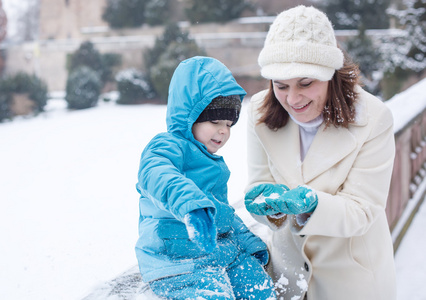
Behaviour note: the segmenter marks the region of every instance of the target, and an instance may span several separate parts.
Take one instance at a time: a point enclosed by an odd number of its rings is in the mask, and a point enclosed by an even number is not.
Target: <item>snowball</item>
[[[278,199],[280,196],[280,194],[276,193],[272,193],[268,196],[265,196],[262,194],[256,197],[253,202],[254,203],[258,204],[265,203],[265,198],[274,199]]]

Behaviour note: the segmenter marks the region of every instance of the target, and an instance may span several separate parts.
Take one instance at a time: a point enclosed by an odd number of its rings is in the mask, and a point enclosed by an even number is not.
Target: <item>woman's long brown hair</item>
[[[354,104],[358,96],[355,91],[355,87],[360,81],[360,74],[358,66],[351,61],[346,59],[342,68],[336,71],[328,85],[327,101],[323,111],[323,115],[326,129],[329,125],[340,126],[347,128],[349,124],[354,122],[355,118],[355,111]],[[273,89],[273,83],[271,79],[269,86],[269,90],[262,104],[259,108],[261,116],[258,121],[258,124],[265,123],[268,128],[272,130],[277,130],[287,124],[289,117],[288,112],[284,109],[275,96]]]

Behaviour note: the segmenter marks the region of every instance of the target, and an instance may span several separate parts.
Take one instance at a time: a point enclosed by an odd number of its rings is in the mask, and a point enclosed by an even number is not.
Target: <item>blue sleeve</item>
[[[175,218],[182,221],[185,215],[189,212],[198,208],[211,208],[214,215],[215,209],[214,205],[198,187],[195,183],[183,174],[184,157],[185,153],[179,144],[178,140],[172,138],[166,139],[157,135],[146,147],[142,154],[139,168],[137,190],[143,195],[151,200],[158,209],[168,211],[175,216]]]
[[[250,254],[253,254],[260,251],[267,250],[267,246],[260,238],[250,231],[240,218],[235,214],[235,215],[232,227],[233,227],[236,238],[239,243],[242,250]]]

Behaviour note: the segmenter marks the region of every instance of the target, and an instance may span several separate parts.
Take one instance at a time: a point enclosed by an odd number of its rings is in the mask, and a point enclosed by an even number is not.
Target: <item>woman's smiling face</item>
[[[311,78],[292,78],[294,79],[282,80],[273,80],[273,88],[275,96],[286,111],[295,119],[300,122],[306,123],[318,117],[323,112],[327,99],[328,81],[321,81]]]

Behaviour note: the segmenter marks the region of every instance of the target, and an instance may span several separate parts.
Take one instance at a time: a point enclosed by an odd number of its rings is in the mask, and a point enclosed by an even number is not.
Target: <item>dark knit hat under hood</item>
[[[232,125],[235,125],[238,121],[241,108],[241,99],[239,95],[231,95],[229,96],[219,96],[213,99],[210,104],[206,107],[195,122],[196,123],[208,121],[221,120],[228,120],[232,121]]]

